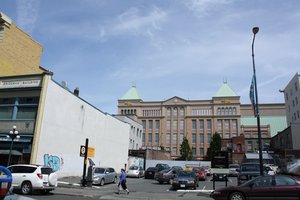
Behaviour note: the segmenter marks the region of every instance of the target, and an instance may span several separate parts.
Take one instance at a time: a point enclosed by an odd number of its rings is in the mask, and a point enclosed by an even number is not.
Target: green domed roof
[[[134,100],[141,99],[141,98],[137,90],[135,85],[133,85],[127,92],[120,100]]]

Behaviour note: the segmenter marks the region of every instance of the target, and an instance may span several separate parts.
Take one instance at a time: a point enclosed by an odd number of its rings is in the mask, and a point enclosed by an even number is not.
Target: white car
[[[138,166],[132,166],[128,169],[127,173],[127,177],[135,177],[139,178],[144,176],[144,169],[142,167]]]
[[[13,180],[12,181],[12,186],[14,190],[21,190],[22,194],[31,194],[33,190],[38,190],[44,193],[48,193],[49,191],[54,190],[57,185],[57,174],[53,172],[52,168],[45,166],[36,165],[22,164],[15,164],[17,165],[12,165],[7,168],[11,171]]]

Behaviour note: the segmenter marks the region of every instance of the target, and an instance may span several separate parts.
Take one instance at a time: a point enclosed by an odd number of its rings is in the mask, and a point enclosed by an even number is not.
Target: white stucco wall
[[[37,164],[52,164],[57,170],[59,177],[72,176],[81,176],[83,172],[83,157],[79,157],[80,151],[80,146],[85,144],[85,139],[89,138],[89,146],[95,147],[95,156],[93,159],[96,165],[114,167],[118,172],[127,163],[128,155],[130,125],[115,118],[96,109],[84,101],[74,95],[50,79],[47,90],[45,104],[42,120],[40,139],[38,146],[37,159],[36,157]]]

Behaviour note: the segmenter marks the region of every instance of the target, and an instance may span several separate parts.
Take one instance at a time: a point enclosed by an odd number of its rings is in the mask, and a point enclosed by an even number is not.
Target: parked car
[[[183,188],[191,188],[196,189],[198,186],[198,179],[196,174],[192,171],[181,170],[183,171],[179,171],[178,173],[175,177],[172,183],[173,190],[174,189]]]
[[[239,164],[229,164],[229,172],[228,176],[238,176],[239,172],[238,173],[240,166]]]
[[[174,178],[178,172],[178,170],[170,168],[169,169],[165,169],[161,171],[156,172],[154,178],[157,181],[161,184],[165,182],[169,183],[171,184]]]
[[[144,169],[142,167],[138,166],[132,166],[128,169],[127,173],[127,177],[135,177],[139,178],[144,176]]]
[[[172,166],[171,168],[176,170],[179,171],[184,169],[180,166]]]
[[[207,166],[205,167],[204,168],[206,172],[206,175],[209,176],[211,176],[211,168]]]
[[[251,162],[247,163],[243,163],[240,165],[240,169],[238,171],[239,173],[237,179],[238,185],[242,185],[241,184],[258,176],[260,176],[260,164],[255,162]],[[264,167],[264,175],[266,175],[268,174],[268,170],[269,168]]]
[[[299,179],[290,176],[280,175],[275,175],[273,176],[269,175],[264,176],[260,176],[253,179],[239,186],[234,186],[224,187],[216,190],[212,192],[210,196],[216,200],[233,200],[238,199],[242,200],[249,199],[279,199],[277,200],[286,199],[299,199],[300,193],[300,183]]]
[[[26,195],[31,193],[36,190],[40,191],[44,193],[48,193],[49,191],[54,190],[57,186],[57,174],[53,172],[52,168],[45,166],[38,165],[22,164],[15,164],[17,165],[12,165],[8,167],[8,168],[12,174],[13,179],[12,184],[13,189],[16,190],[21,190],[21,193]]]
[[[207,178],[206,172],[205,168],[201,167],[195,167],[191,170],[197,175],[199,181],[200,180],[204,180],[204,182]]]
[[[145,171],[144,178],[147,179],[154,179],[154,176],[155,174],[158,170],[158,168],[154,167],[150,167]]]
[[[117,174],[114,168],[110,167],[93,167],[92,171],[93,179],[93,183],[94,185],[98,185],[103,186],[104,184],[111,183],[116,183],[117,181]]]
[[[171,167],[167,164],[159,163],[158,164],[157,163],[155,167],[158,168],[158,171],[161,171],[165,169],[169,169]]]

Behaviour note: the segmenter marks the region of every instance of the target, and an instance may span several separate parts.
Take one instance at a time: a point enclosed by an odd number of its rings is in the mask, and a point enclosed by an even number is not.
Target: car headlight
[[[96,176],[92,178],[96,181],[100,179],[98,178],[100,177]]]
[[[193,184],[194,182],[194,180],[190,180],[187,182]]]

